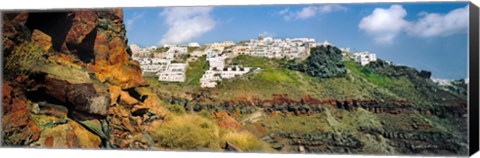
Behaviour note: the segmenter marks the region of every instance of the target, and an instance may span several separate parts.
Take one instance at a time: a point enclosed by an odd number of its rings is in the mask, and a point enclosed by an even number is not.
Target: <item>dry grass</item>
[[[173,149],[178,150],[192,150],[205,148],[213,150],[219,150],[220,146],[218,141],[219,139],[219,130],[217,125],[211,121],[198,115],[186,114],[187,115],[176,116],[159,125],[156,130],[152,132],[152,136],[159,146]]]
[[[272,152],[273,150],[268,144],[260,140],[255,136],[252,134],[248,132],[229,132],[224,135],[222,139],[226,141],[235,145],[243,151],[246,152],[260,152],[258,151],[265,152]]]

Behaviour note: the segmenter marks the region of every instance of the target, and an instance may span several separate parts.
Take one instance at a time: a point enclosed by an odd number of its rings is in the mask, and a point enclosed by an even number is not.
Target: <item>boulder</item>
[[[64,124],[60,124],[50,128],[45,128],[42,132],[39,140],[34,144],[42,147],[53,148],[99,148],[101,143],[101,139],[96,135],[92,133],[86,129],[78,123],[71,120]]]
[[[44,50],[47,51],[52,47],[52,40],[50,36],[39,30],[35,29],[32,34],[31,41],[38,46]]]
[[[55,99],[54,102],[58,102],[68,107],[70,116],[75,120],[101,119],[105,119],[108,112],[108,108],[110,104],[110,97],[106,95],[102,95],[97,92],[94,87],[92,83],[88,83],[72,84],[70,82],[60,79],[47,77],[45,80],[45,94]]]

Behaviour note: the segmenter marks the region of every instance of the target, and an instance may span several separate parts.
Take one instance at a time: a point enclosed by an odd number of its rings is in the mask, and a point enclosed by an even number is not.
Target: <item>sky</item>
[[[165,44],[183,44],[191,42],[197,42],[201,44],[225,41],[233,41],[238,42],[242,40],[255,39],[261,34],[275,38],[289,38],[304,37],[313,38],[320,42],[327,41],[340,48],[349,48],[353,51],[366,51],[377,54],[378,58],[391,61],[395,64],[412,66],[420,70],[427,70],[432,72],[432,77],[446,79],[459,79],[467,77],[468,25],[468,3],[463,2],[441,3],[381,3],[359,4],[327,4],[293,5],[234,6],[183,7],[131,8],[124,8],[124,20],[126,27],[129,44],[136,44],[142,47],[155,46],[161,46]]]

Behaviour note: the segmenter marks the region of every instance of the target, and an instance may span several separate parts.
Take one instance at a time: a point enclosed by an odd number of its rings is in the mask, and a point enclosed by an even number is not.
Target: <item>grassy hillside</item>
[[[247,95],[267,99],[271,98],[273,94],[288,94],[291,98],[299,99],[307,95],[317,98],[325,99],[328,98],[345,99],[349,98],[356,99],[371,99],[379,97],[383,99],[392,99],[396,97],[380,87],[373,86],[368,80],[363,79],[363,75],[353,72],[358,70],[348,72],[346,77],[329,78],[325,79],[311,76],[304,73],[289,69],[282,66],[286,61],[282,60],[262,58],[242,55],[235,58],[229,62],[251,67],[260,67],[262,70],[237,78],[223,81],[215,88],[211,90],[213,94],[217,94],[219,98],[233,98]],[[358,69],[358,65],[351,64],[349,68]]]
[[[332,98],[341,100],[348,99],[377,99],[381,100],[404,99],[413,99],[419,102],[425,100],[414,87],[415,87],[408,78],[402,77],[396,79],[380,74],[375,73],[353,61],[344,61],[348,71],[345,77],[329,78],[320,78],[311,76],[304,73],[289,69],[283,66],[286,62],[285,60],[273,59],[241,55],[227,61],[228,64],[237,64],[249,67],[258,67],[262,70],[252,72],[246,75],[232,79],[221,81],[216,88],[208,89],[202,89],[199,85],[199,80],[204,72],[208,67],[208,64],[203,57],[189,64],[185,83],[173,83],[159,82],[154,79],[147,79],[150,83],[166,93],[176,94],[174,96],[186,96],[188,92],[197,93],[201,91],[209,91],[215,98],[228,99],[232,99],[240,97],[254,97],[262,99],[271,99],[273,94],[286,94],[294,99],[299,99],[307,95],[317,98],[322,99]]]
[[[341,109],[331,106],[324,106],[323,111],[305,115],[298,115],[276,111],[270,114],[259,109],[254,113],[244,114],[232,113],[232,117],[239,121],[256,116],[257,120],[244,123],[244,129],[252,134],[225,134],[225,138],[236,144],[243,144],[242,148],[250,150],[251,146],[264,151],[262,143],[254,143],[257,145],[247,145],[251,142],[240,141],[233,138],[244,140],[256,138],[260,138],[277,151],[285,152],[298,151],[299,144],[306,146],[309,152],[335,152],[381,154],[416,153],[422,151],[428,153],[449,150],[448,154],[465,152],[466,133],[460,128],[466,125],[465,119],[459,117],[427,115],[418,112],[395,114],[383,112],[376,112],[361,108],[350,110]],[[437,102],[443,98],[444,103],[463,101],[460,97],[441,90],[427,78],[420,77],[415,69],[401,69],[391,66],[377,67],[373,65],[362,66],[354,61],[348,60],[344,61],[347,72],[344,77],[326,78],[316,77],[288,68],[289,61],[240,55],[232,59],[227,60],[227,64],[238,64],[248,67],[257,67],[261,69],[239,77],[227,80],[223,80],[214,88],[202,89],[193,79],[199,72],[188,74],[186,83],[161,83],[155,80],[148,80],[163,94],[190,99],[194,96],[202,96],[211,100],[258,99],[272,99],[274,94],[287,94],[292,99],[299,99],[307,95],[319,99],[336,99],[340,100],[353,99],[374,99],[379,101],[408,100],[417,108],[435,108],[444,105]],[[211,113],[216,110],[211,109],[198,112],[203,116],[212,119]],[[446,141],[454,140],[453,144],[444,145]],[[201,61],[189,65],[202,66]],[[200,68],[190,67],[189,70],[197,70],[202,72]],[[434,145],[435,148],[424,148],[426,145]]]

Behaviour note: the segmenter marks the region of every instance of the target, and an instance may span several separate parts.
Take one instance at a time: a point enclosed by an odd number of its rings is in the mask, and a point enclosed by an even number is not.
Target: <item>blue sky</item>
[[[458,79],[467,77],[467,53],[468,3],[462,2],[453,3],[387,3],[365,4],[319,5],[278,5],[256,6],[229,6],[165,8],[124,8],[124,19],[130,44],[137,44],[143,47],[156,45],[195,42],[206,43],[230,40],[237,41],[257,38],[259,34],[280,38],[309,37],[321,41],[327,40],[339,47],[347,47],[355,51],[367,51],[376,53],[379,58],[399,64],[412,66],[420,70],[422,69],[432,71],[435,78]]]

